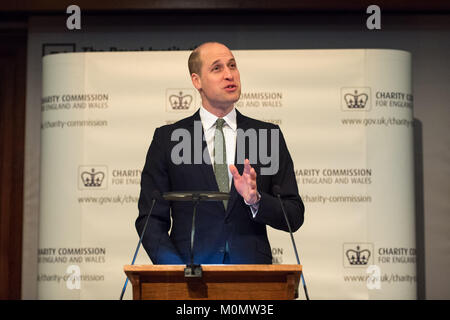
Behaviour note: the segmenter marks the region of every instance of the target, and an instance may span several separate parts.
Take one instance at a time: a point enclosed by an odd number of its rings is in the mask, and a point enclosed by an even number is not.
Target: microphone
[[[274,185],[272,189],[272,193],[277,197],[280,203],[288,228],[296,257],[297,263],[299,265],[301,264],[299,258],[296,245],[295,242],[290,224],[280,195],[281,193],[281,189],[279,185]],[[309,297],[305,281],[303,275],[303,270],[301,273],[301,277],[305,294],[307,300],[310,300]]]
[[[154,190],[151,195],[152,203],[151,207],[146,219],[143,230],[141,235],[131,263],[131,265],[134,265],[136,258],[142,242],[145,232],[146,231],[148,222],[154,207],[157,200],[161,200],[162,198],[160,193],[158,190]],[[122,300],[126,289],[129,278],[127,277],[125,282],[120,296],[120,300]]]

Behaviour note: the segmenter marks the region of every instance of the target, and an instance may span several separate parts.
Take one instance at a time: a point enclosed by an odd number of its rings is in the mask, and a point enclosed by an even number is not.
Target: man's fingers
[[[256,181],[255,180],[251,180],[249,186],[250,184],[250,188],[253,190],[256,190],[257,184],[256,186]]]
[[[244,172],[242,173],[249,174],[250,174],[251,168],[250,161],[247,159],[245,159],[244,164]]]
[[[253,169],[255,168],[251,168],[250,172],[250,176],[252,180],[256,180],[257,175],[255,170]]]
[[[247,184],[250,188],[251,190],[256,189],[257,186],[256,181],[256,173],[254,169],[252,168],[251,167],[251,171],[249,175],[245,175],[246,180],[245,180]]]
[[[250,192],[255,192],[257,188],[256,178],[257,176],[256,171],[252,168],[248,159],[245,159],[244,166],[244,170],[242,176],[240,175],[238,170],[235,165],[229,165],[229,168],[235,182],[240,181],[245,183],[247,187]]]
[[[239,178],[240,176],[240,175],[235,165],[229,165],[229,168],[232,175],[235,180]]]

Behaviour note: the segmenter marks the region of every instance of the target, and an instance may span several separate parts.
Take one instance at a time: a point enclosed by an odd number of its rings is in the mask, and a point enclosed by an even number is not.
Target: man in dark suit
[[[299,195],[292,161],[283,136],[278,126],[246,117],[234,108],[234,103],[239,100],[241,89],[240,76],[234,56],[227,47],[219,43],[204,43],[191,53],[188,63],[193,85],[200,93],[202,105],[194,115],[171,124],[156,129],[147,156],[141,179],[141,190],[139,202],[139,215],[136,221],[136,230],[141,234],[152,202],[151,198],[155,190],[162,193],[172,191],[221,191],[230,193],[229,201],[201,202],[197,206],[194,257],[195,264],[272,264],[272,257],[266,226],[289,231],[278,200],[273,193],[273,187],[277,185],[293,231],[298,230],[303,223],[304,205]],[[190,257],[190,241],[193,206],[192,202],[172,202],[160,200],[156,202],[143,241],[143,245],[154,264],[187,264]]]

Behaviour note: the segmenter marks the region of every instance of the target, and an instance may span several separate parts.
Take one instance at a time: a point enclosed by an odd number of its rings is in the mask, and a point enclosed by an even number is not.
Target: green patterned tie
[[[220,192],[229,192],[229,178],[227,165],[226,154],[226,147],[225,140],[223,132],[223,127],[225,120],[221,118],[216,120],[216,125],[214,139],[214,170],[216,179]],[[226,211],[227,205],[227,200],[223,200],[224,206]]]

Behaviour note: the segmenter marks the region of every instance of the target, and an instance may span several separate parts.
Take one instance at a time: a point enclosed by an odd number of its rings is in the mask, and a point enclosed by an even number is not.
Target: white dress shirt
[[[230,171],[229,166],[230,164],[234,164],[235,156],[237,130],[236,111],[234,107],[228,114],[223,117],[225,121],[223,129],[226,147],[226,157],[229,180],[229,188],[231,191],[231,185],[233,182],[233,177]],[[214,164],[214,139],[216,126],[216,122],[219,117],[211,113],[202,106],[201,105],[199,113],[208,149],[209,155],[211,160],[211,164]],[[259,203],[250,206],[254,218],[255,217],[259,207]],[[248,202],[243,201],[248,205]]]
[[[234,108],[223,118],[225,121],[223,128],[224,137],[226,146],[226,156],[227,166],[229,178],[229,188],[231,191],[232,175],[228,167],[230,164],[234,164],[236,144],[237,127],[236,116],[236,112]],[[214,164],[214,139],[215,135],[216,123],[218,117],[208,111],[202,106],[200,109],[200,117],[202,124],[210,158],[211,160],[211,164]]]

